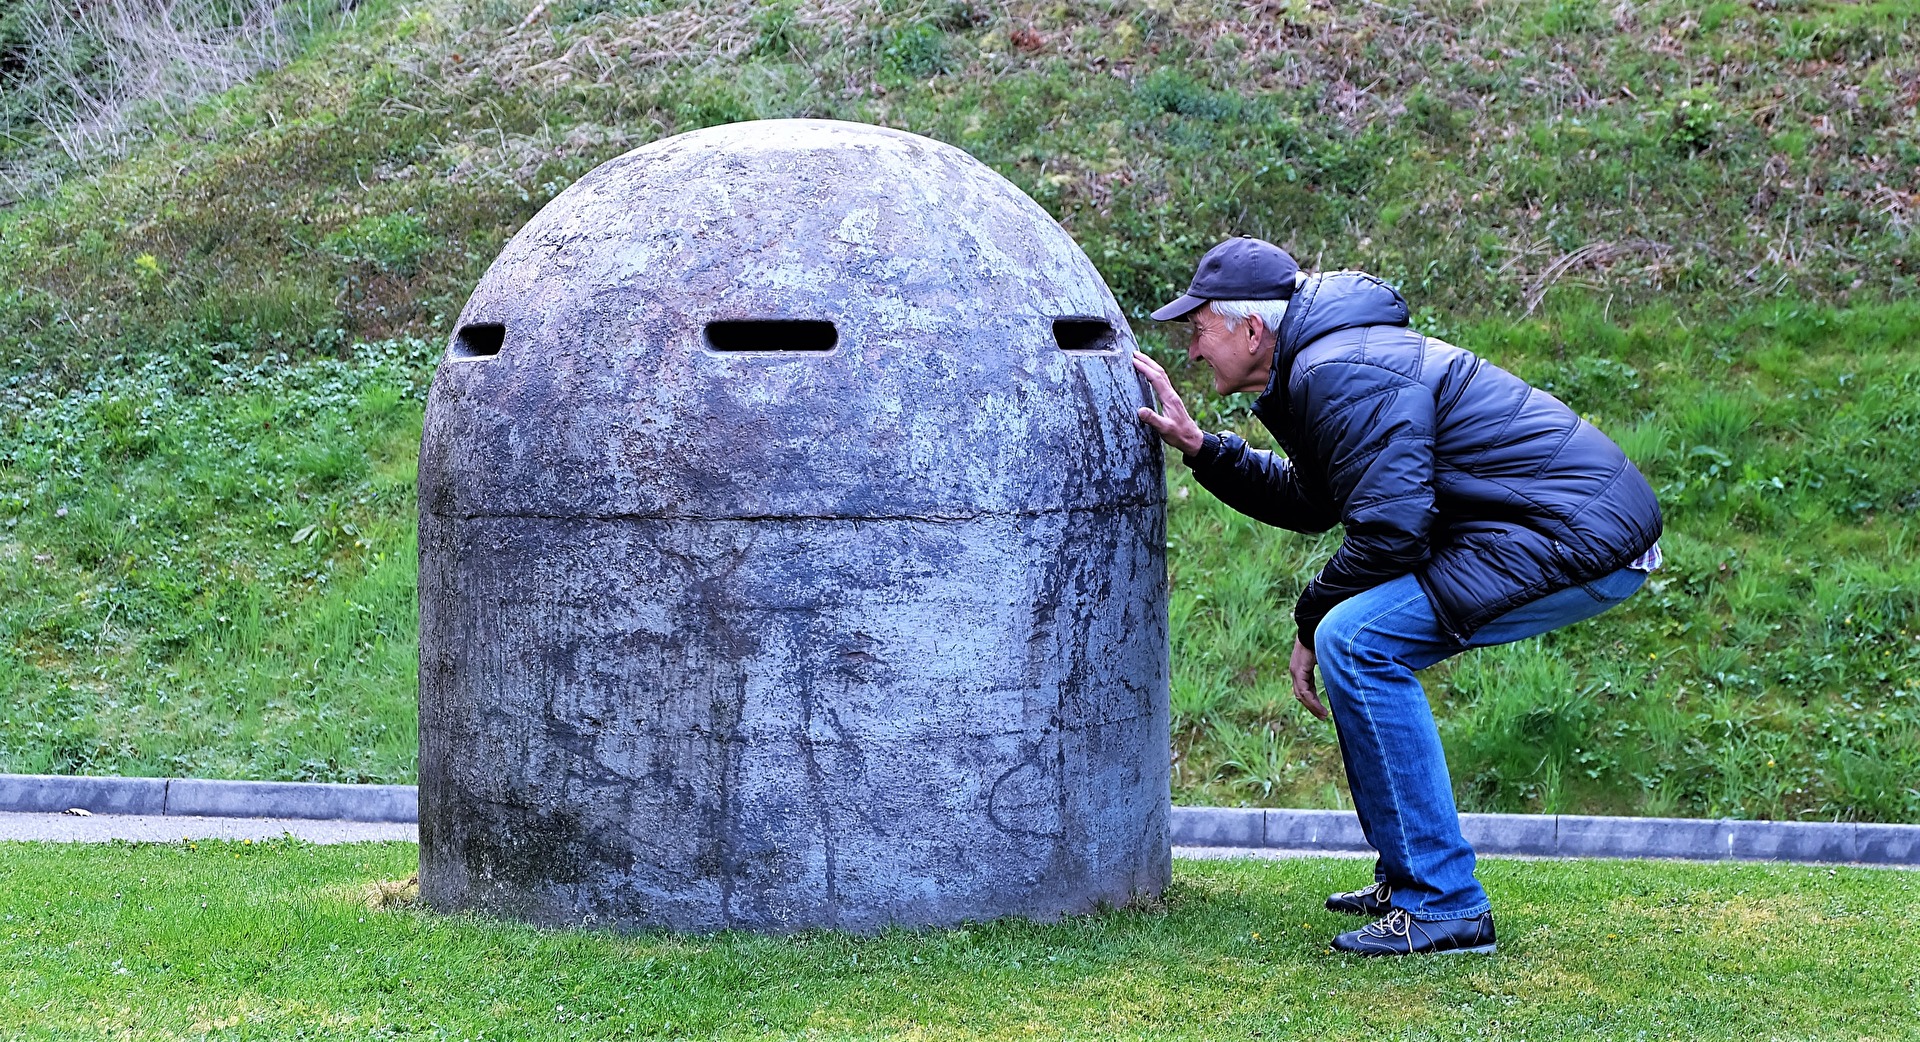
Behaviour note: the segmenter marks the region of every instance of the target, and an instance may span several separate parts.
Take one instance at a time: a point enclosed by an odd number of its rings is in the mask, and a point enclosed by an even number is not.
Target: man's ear
[[[1256,315],[1250,315],[1243,321],[1248,334],[1250,350],[1257,351],[1267,331],[1262,318]]]

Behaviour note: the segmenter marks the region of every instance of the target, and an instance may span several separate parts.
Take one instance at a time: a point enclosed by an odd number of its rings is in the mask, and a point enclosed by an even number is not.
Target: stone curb
[[[1641,818],[1562,815],[1462,814],[1462,832],[1480,854],[1564,857],[1727,859],[1920,866],[1920,825]],[[98,814],[292,818],[412,824],[418,816],[415,786],[0,774],[0,811],[57,813],[75,807]],[[1370,849],[1351,811],[1199,807],[1174,807],[1170,838],[1176,846],[1261,848],[1306,851],[1364,851]]]
[[[75,807],[97,814],[171,816],[291,818],[375,822],[412,823],[417,819],[417,788],[407,785],[378,785],[0,774],[0,811],[58,813]]]
[[[1920,825],[1608,817],[1564,815],[1462,814],[1462,832],[1479,854],[1549,857],[1664,858],[1696,860],[1768,860],[1817,863],[1856,863],[1920,867]],[[1172,843],[1181,846],[1226,846],[1293,850],[1360,851],[1370,850],[1352,811],[1175,807],[1171,823]]]

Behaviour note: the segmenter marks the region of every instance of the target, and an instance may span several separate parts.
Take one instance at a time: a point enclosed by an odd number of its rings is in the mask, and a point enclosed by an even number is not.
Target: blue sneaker
[[[1403,910],[1396,908],[1380,919],[1357,930],[1337,935],[1330,947],[1336,951],[1367,956],[1391,955],[1492,953],[1496,951],[1494,927],[1491,911],[1474,918],[1431,921],[1414,919]]]

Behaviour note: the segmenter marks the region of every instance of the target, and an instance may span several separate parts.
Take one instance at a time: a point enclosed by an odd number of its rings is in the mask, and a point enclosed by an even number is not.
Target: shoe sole
[[[1364,957],[1405,957],[1409,955],[1458,955],[1495,954],[1497,950],[1497,942],[1484,945],[1416,953],[1381,951],[1370,951],[1360,952],[1343,950],[1329,946],[1328,952],[1332,954],[1354,955]]]
[[[1424,954],[1456,955],[1461,954],[1494,954],[1497,949],[1497,943],[1490,943],[1485,945],[1450,949],[1444,951]]]

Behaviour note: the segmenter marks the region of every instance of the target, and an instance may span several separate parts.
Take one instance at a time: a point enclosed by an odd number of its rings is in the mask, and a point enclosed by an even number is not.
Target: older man
[[[1161,366],[1141,353],[1133,361],[1157,392],[1161,410],[1140,409],[1140,419],[1185,456],[1199,483],[1232,507],[1262,522],[1309,534],[1343,525],[1344,541],[1298,598],[1291,670],[1295,696],[1315,717],[1328,718],[1312,680],[1316,665],[1328,695],[1356,811],[1368,841],[1378,852],[1373,885],[1327,898],[1329,909],[1377,917],[1372,924],[1334,938],[1333,948],[1362,955],[1494,951],[1491,903],[1475,876],[1475,855],[1461,833],[1438,731],[1415,672],[1467,649],[1521,640],[1600,613],[1635,592],[1658,561],[1662,516],[1649,484],[1613,442],[1556,399],[1470,352],[1413,331],[1402,295],[1374,276],[1353,270],[1306,276],[1279,246],[1243,236],[1206,253],[1187,293],[1152,316],[1194,323],[1190,358],[1210,365],[1216,392],[1260,391],[1252,412],[1273,435],[1285,455],[1254,449],[1234,433],[1206,434],[1190,417]]]

